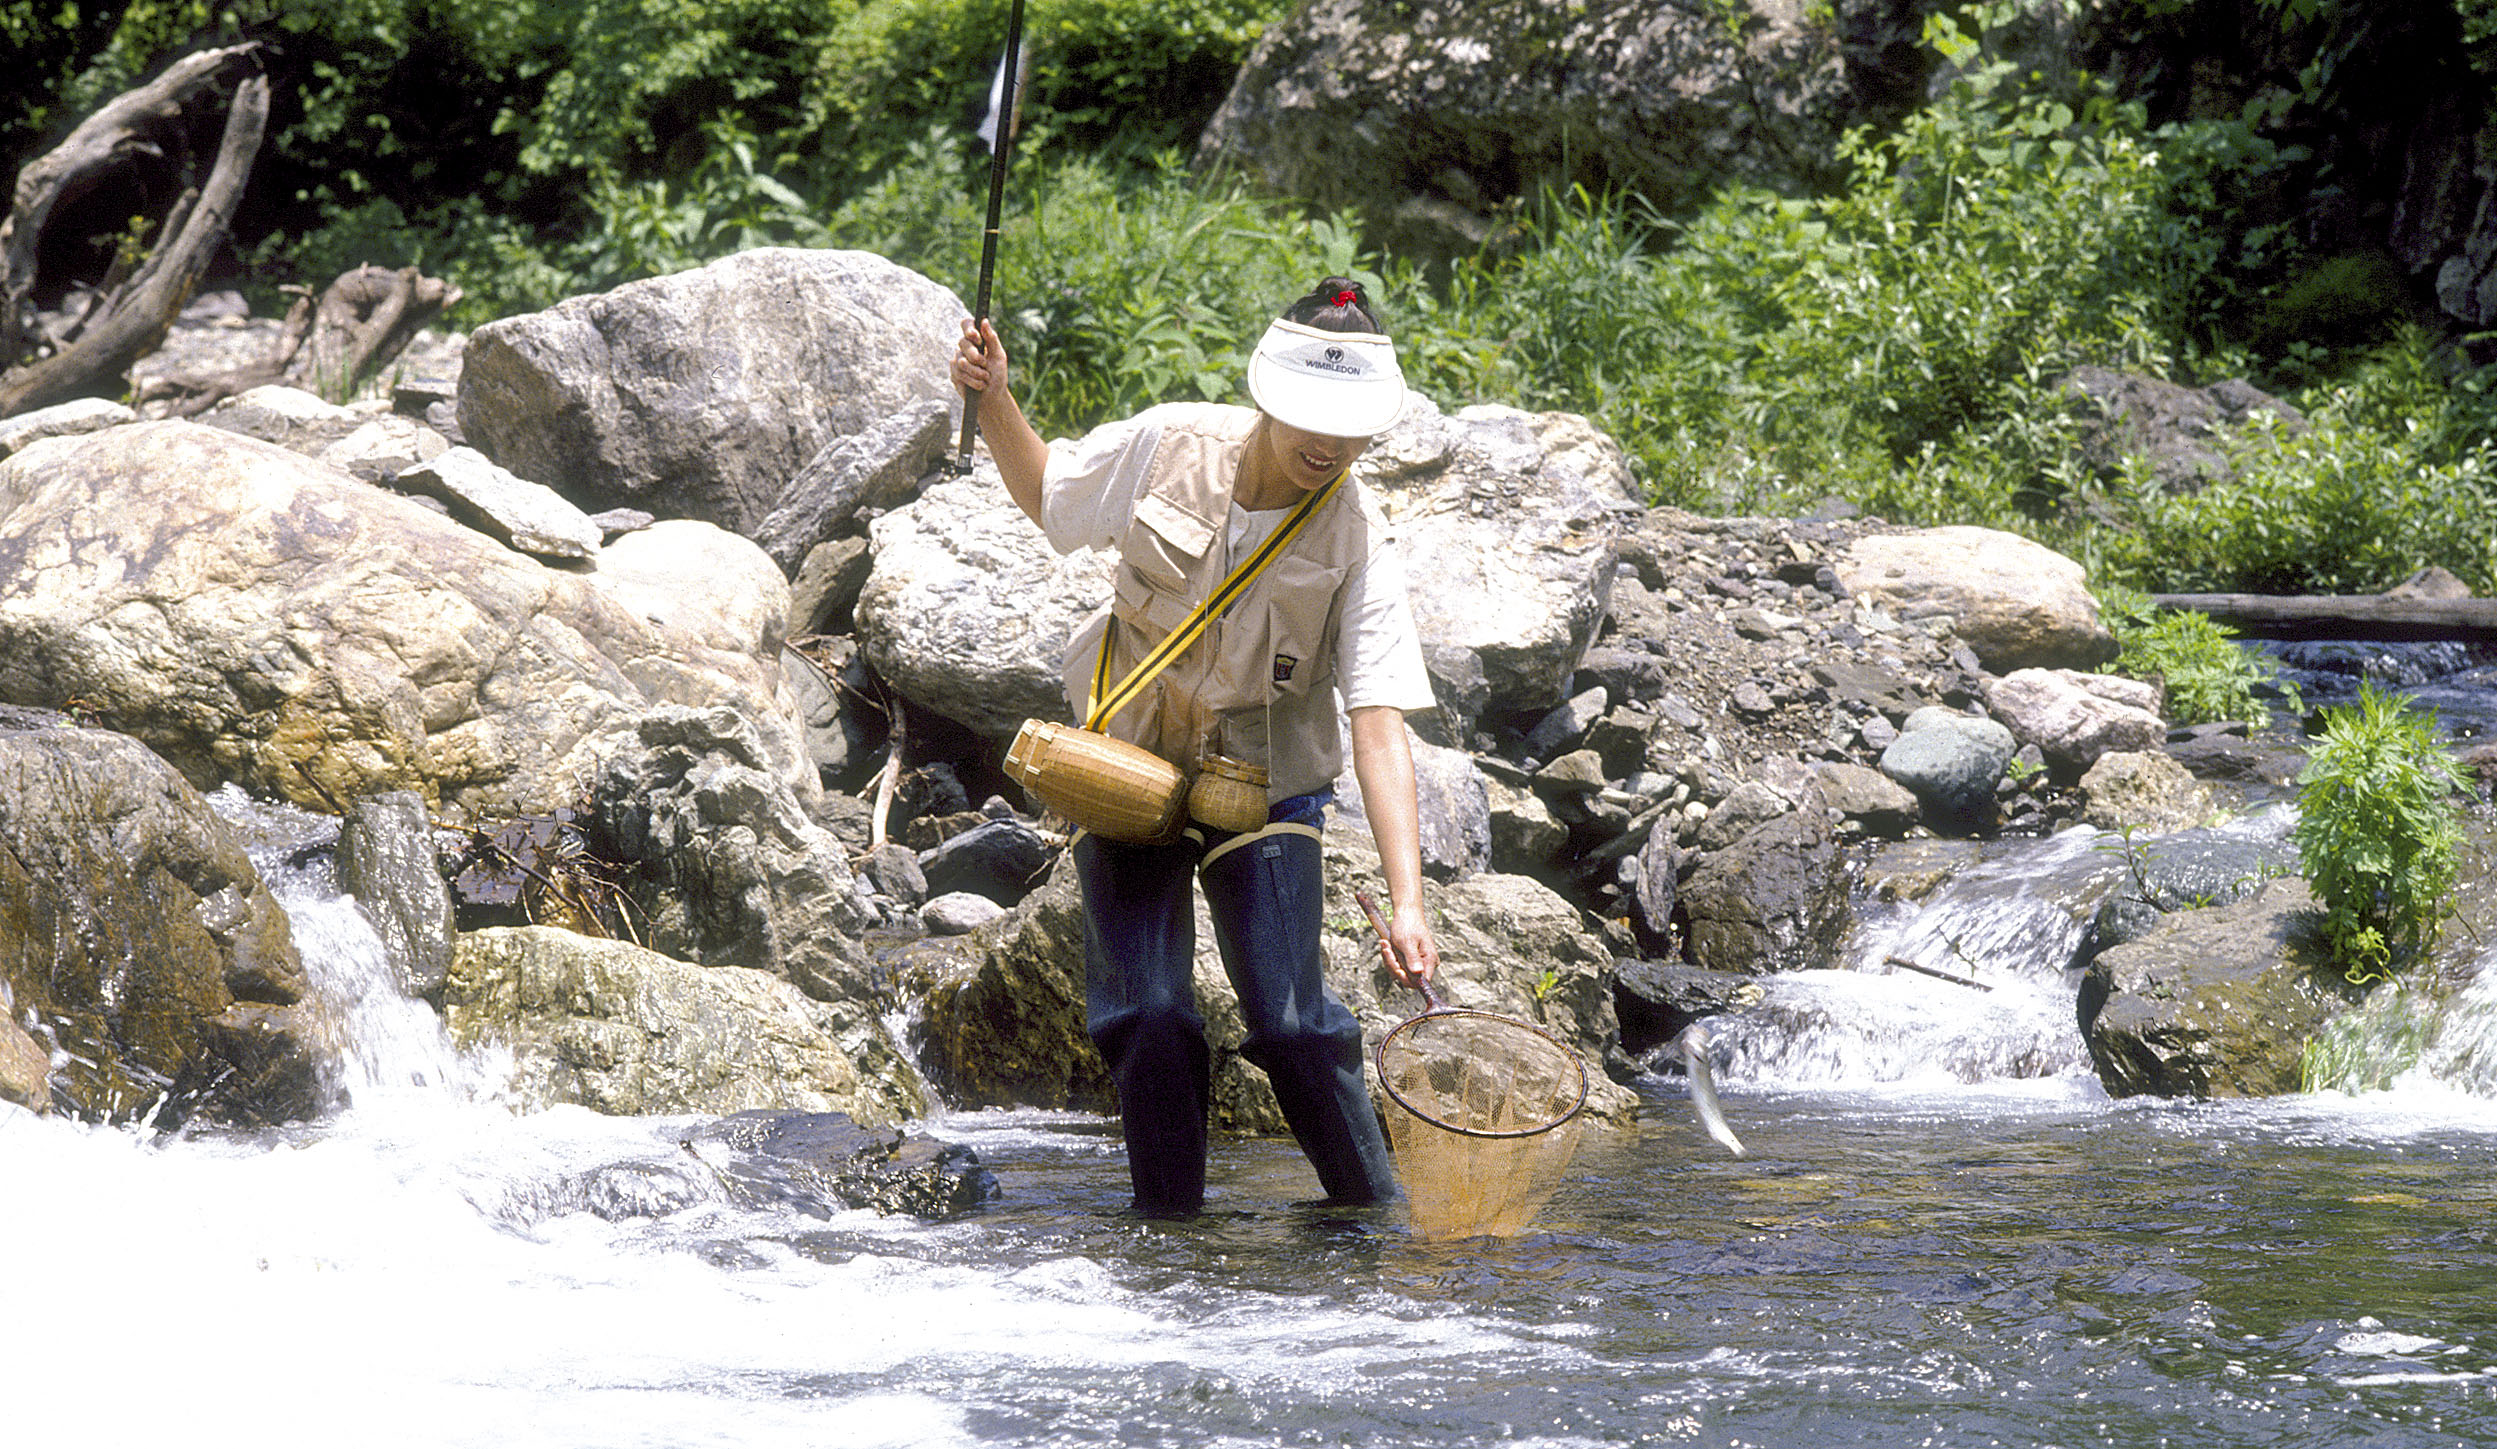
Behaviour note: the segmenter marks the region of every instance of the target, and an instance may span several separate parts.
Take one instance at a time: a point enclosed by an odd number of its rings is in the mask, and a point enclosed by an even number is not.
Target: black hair
[[[1366,289],[1353,279],[1330,275],[1320,281],[1312,291],[1290,305],[1282,314],[1283,320],[1328,331],[1385,334],[1385,327],[1378,321]]]

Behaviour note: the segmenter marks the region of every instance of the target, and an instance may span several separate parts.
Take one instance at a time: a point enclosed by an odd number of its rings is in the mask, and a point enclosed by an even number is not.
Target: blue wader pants
[[[1386,1144],[1366,1087],[1360,1024],[1323,982],[1321,844],[1313,828],[1319,802],[1306,797],[1274,807],[1279,823],[1246,837],[1196,828],[1175,845],[1137,845],[1083,836],[1073,847],[1086,907],[1088,1029],[1117,1085],[1136,1209],[1151,1216],[1190,1216],[1203,1206],[1211,1059],[1191,980],[1194,945],[1190,877],[1200,873],[1218,948],[1248,1023],[1242,1054],[1268,1075],[1286,1120],[1331,1201],[1373,1203],[1398,1195]]]

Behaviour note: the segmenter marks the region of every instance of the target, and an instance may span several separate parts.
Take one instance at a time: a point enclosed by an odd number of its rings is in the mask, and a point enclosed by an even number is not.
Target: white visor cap
[[[1251,356],[1247,372],[1247,388],[1258,407],[1283,423],[1312,433],[1343,438],[1369,438],[1384,432],[1396,421],[1405,401],[1405,385],[1392,342],[1382,334],[1327,331],[1279,319],[1270,325]]]

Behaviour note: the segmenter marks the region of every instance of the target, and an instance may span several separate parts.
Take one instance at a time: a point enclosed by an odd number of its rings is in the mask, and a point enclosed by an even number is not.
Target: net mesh
[[[1390,1101],[1388,1127],[1417,1235],[1429,1240],[1515,1236],[1542,1209],[1564,1178],[1577,1148],[1587,1085],[1582,1063],[1565,1045],[1524,1022],[1480,1012],[1444,1011],[1413,1018],[1389,1034],[1377,1051],[1377,1065]]]

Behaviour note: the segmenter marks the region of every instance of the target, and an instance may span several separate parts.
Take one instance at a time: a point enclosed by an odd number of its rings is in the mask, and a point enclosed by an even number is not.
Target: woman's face
[[[1305,431],[1267,415],[1265,419],[1265,441],[1276,469],[1296,487],[1305,492],[1319,488],[1350,466],[1369,447],[1371,438],[1344,438]]]

